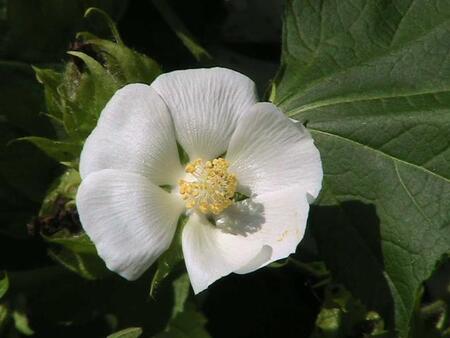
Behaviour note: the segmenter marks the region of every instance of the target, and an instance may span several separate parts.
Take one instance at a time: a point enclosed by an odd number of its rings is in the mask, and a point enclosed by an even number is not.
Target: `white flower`
[[[159,76],[151,85],[131,84],[117,91],[101,113],[97,126],[86,141],[80,159],[81,184],[77,196],[77,204],[82,224],[109,269],[130,280],[138,278],[171,244],[179,217],[185,213],[189,218],[182,231],[182,246],[186,267],[195,293],[202,291],[216,280],[232,272],[248,273],[294,252],[304,233],[310,203],[316,198],[321,188],[322,170],[319,153],[306,129],[300,124],[295,125],[271,103],[258,103],[254,83],[244,75],[228,69],[214,68],[176,71]],[[177,147],[177,141],[188,154],[191,162],[184,168],[180,163]],[[242,201],[233,200],[236,191],[250,197]],[[171,186],[170,193],[162,187]]]

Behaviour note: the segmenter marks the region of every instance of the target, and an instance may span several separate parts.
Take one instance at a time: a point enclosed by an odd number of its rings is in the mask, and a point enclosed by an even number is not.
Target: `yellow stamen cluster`
[[[232,204],[237,185],[236,176],[228,172],[229,163],[224,159],[220,157],[211,161],[206,161],[199,159],[189,163],[185,168],[185,172],[187,173],[189,178],[179,180],[179,191],[182,197],[186,202],[186,208],[195,208],[205,214],[211,213],[217,215]]]

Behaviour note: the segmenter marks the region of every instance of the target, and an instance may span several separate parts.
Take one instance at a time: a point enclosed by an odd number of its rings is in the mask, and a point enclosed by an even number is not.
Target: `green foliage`
[[[450,208],[450,143],[450,60],[447,56],[450,51],[450,6],[449,2],[400,0],[390,2],[366,0],[323,1],[289,0],[284,21],[282,68],[274,85],[274,102],[282,108],[288,116],[306,123],[321,153],[325,174],[322,193],[317,207],[313,210],[311,226],[322,256],[335,277],[370,310],[374,310],[381,314],[390,330],[397,330],[402,338],[409,335],[414,308],[421,284],[430,276],[442,255],[450,250],[449,212]]]

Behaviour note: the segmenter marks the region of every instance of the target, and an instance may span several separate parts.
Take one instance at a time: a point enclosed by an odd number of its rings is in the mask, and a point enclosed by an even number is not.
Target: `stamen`
[[[229,163],[224,159],[220,157],[211,161],[206,161],[199,159],[193,161],[186,165],[185,170],[189,177],[189,181],[184,179],[179,180],[179,191],[188,208],[195,208],[205,214],[211,213],[217,215],[227,208],[232,204],[237,185],[237,181],[235,175],[228,172]]]

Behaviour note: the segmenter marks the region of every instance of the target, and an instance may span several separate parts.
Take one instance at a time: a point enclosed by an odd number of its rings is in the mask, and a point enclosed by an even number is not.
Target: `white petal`
[[[197,158],[210,159],[217,157],[225,152],[239,116],[247,111],[257,100],[255,84],[247,77],[237,72],[222,68],[212,68],[210,69],[195,69],[176,71],[161,75],[151,85],[161,96],[168,106],[173,118],[178,140],[192,160]]]
[[[236,174],[239,184],[239,189],[243,192],[249,194],[260,194],[284,189],[293,185],[297,185],[308,194],[308,198],[311,203],[317,196],[320,190],[323,175],[320,155],[309,132],[301,124],[295,125],[280,111],[272,103],[258,103],[242,116],[232,137],[226,157],[230,164],[230,171]]]
[[[146,178],[138,174],[116,170],[106,169],[88,175],[82,182],[79,188],[77,196],[77,205],[82,225],[88,235],[94,243],[100,256],[105,262],[109,269],[130,280],[136,279],[169,247],[175,231],[178,218],[183,209],[183,204],[179,198],[154,185]]]
[[[284,190],[260,195],[233,205],[217,218],[215,227],[204,218],[194,214],[189,220],[183,231],[182,238],[183,252],[191,283],[196,294],[205,289],[216,280],[232,272],[241,273],[248,273],[277,260],[284,258],[295,252],[297,246],[304,235],[309,209],[309,205],[305,193],[298,187],[294,186]]]
[[[175,184],[182,171],[179,161],[173,125],[171,117],[165,104],[160,97],[150,86],[142,84],[132,84],[124,87],[115,93],[102,112],[96,128],[87,139],[81,154],[80,165],[80,172],[83,179],[89,174],[104,169],[118,169],[138,173],[147,177],[157,185]]]
[[[270,247],[272,255],[263,261],[254,261],[250,262],[234,272],[241,273],[245,273],[253,271],[272,262],[286,257],[295,252],[297,246],[304,235],[309,209],[309,205],[305,193],[298,187],[294,186],[282,191],[267,193],[240,202],[227,209],[216,221],[217,226],[224,229],[234,229],[235,232],[245,234],[245,240],[249,243],[259,243],[260,247]]]
[[[196,294],[202,291],[215,281],[220,278],[247,265],[251,262],[256,261],[252,264],[259,265],[270,257],[270,248],[263,248],[258,241],[248,242],[244,236],[240,234],[233,234],[225,231],[212,225],[203,217],[194,213],[189,219],[184,228],[182,234],[182,244],[184,259],[192,286]]]

